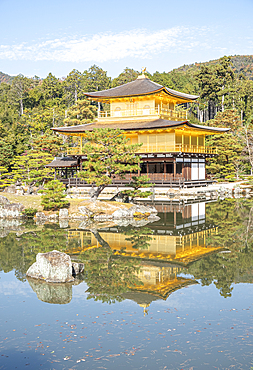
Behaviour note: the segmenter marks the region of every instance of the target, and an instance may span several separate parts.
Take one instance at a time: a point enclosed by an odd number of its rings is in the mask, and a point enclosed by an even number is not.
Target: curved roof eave
[[[121,124],[115,122],[103,124],[95,122],[87,124],[82,125],[52,128],[52,130],[63,134],[81,134],[86,132],[84,131],[92,131],[93,129],[104,128],[111,128],[113,129],[118,128],[124,131],[140,131],[152,129],[154,130],[159,129],[165,129],[172,128],[181,127],[185,125],[191,128],[201,130],[212,133],[224,133],[230,130],[230,128],[219,128],[200,125],[192,124],[187,121],[170,121],[162,119],[159,119],[151,121],[145,122],[146,121],[126,122],[121,122]]]
[[[155,94],[162,91],[168,95],[175,97],[181,100],[190,101],[195,100],[200,96],[194,95],[186,94],[166,87],[154,82],[147,78],[137,79],[128,83],[109,89],[100,91],[83,93],[84,95],[95,100],[98,99],[105,100],[110,99],[135,97],[139,96]]]

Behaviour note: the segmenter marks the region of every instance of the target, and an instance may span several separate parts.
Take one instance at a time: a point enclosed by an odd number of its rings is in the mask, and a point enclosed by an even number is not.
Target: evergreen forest
[[[141,72],[126,67],[123,72],[113,79],[99,66],[93,65],[87,70],[81,72],[74,69],[64,78],[58,79],[50,72],[46,78],[42,79],[36,76],[30,78],[20,75],[12,77],[0,72],[0,184],[2,188],[9,184],[19,181],[39,185],[53,178],[52,169],[44,167],[55,157],[66,154],[66,146],[75,145],[74,139],[52,133],[51,127],[75,125],[89,123],[95,119],[97,109],[96,104],[85,99],[84,92],[99,91],[124,84],[136,79]],[[219,156],[211,159],[206,169],[211,177],[234,180],[246,175],[253,175],[253,56],[236,56],[230,57],[224,56],[218,60],[191,65],[185,65],[170,72],[156,72],[152,74],[147,72],[147,76],[155,82],[175,90],[199,96],[198,102],[184,104],[175,108],[179,110],[187,110],[190,122],[204,125],[231,128],[228,134],[222,135],[217,135],[207,138],[207,145],[217,147]],[[104,104],[104,110],[109,108]]]

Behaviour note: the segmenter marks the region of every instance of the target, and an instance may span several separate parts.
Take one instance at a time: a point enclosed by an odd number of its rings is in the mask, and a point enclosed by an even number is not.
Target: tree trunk
[[[224,93],[222,96],[222,105],[221,103],[222,107],[222,112],[224,112]],[[222,86],[222,90],[224,90],[224,86]]]
[[[97,230],[98,229],[92,228],[90,230],[93,234],[96,239],[101,246],[105,248],[111,249],[109,245],[101,236]]]
[[[252,147],[250,141],[249,135],[247,127],[245,127],[245,132],[246,146],[248,150],[249,156],[249,160],[251,167],[251,174],[252,176],[253,168],[253,154]]]
[[[21,97],[20,99],[20,116],[24,115],[23,114],[23,101]]]
[[[106,186],[107,185],[101,185],[99,186],[98,186],[96,190],[93,188],[91,189],[89,193],[90,195],[90,200],[94,202],[95,202],[100,194]]]

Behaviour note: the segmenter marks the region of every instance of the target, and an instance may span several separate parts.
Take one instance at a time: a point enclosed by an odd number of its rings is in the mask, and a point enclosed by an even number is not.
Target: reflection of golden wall
[[[161,298],[166,299],[171,292],[181,288],[184,286],[196,283],[194,280],[181,277],[177,277],[177,275],[182,269],[182,268],[170,266],[162,267],[145,264],[137,275],[142,284],[136,285],[135,287],[131,287],[131,290],[140,291],[157,295]]]
[[[120,233],[100,232],[100,236],[109,244],[112,250],[115,250],[115,254],[142,258],[166,259],[176,259],[185,262],[199,258],[204,255],[213,251],[217,250],[217,248],[213,248],[206,246],[206,237],[218,232],[216,228],[213,229],[205,230],[182,236],[158,235],[150,235],[151,240],[149,241],[149,245],[147,249],[136,249],[132,247],[132,243],[126,239],[130,237]],[[78,238],[82,240],[82,245],[76,253],[86,249],[100,246],[93,234],[89,232],[69,232],[69,239]]]
[[[168,267],[151,266],[147,264],[145,264],[141,269],[138,274],[138,278],[142,281],[143,284],[148,285],[154,285],[163,283],[168,280],[172,280],[176,279],[176,275],[181,269],[182,268],[167,266]]]

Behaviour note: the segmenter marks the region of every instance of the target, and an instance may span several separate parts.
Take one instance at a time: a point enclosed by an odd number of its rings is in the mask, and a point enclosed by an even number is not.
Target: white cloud
[[[71,38],[54,39],[30,44],[24,42],[18,45],[0,45],[0,59],[21,60],[71,62],[85,62],[89,61],[104,62],[111,60],[118,60],[126,57],[139,58],[150,58],[159,53],[166,51],[177,52],[185,49],[190,50],[201,47],[206,49],[206,39],[201,44],[200,40],[211,31],[206,28],[197,28],[175,27],[173,28],[150,32],[144,29],[140,29],[122,32],[117,34],[109,33],[96,34],[96,35]]]

